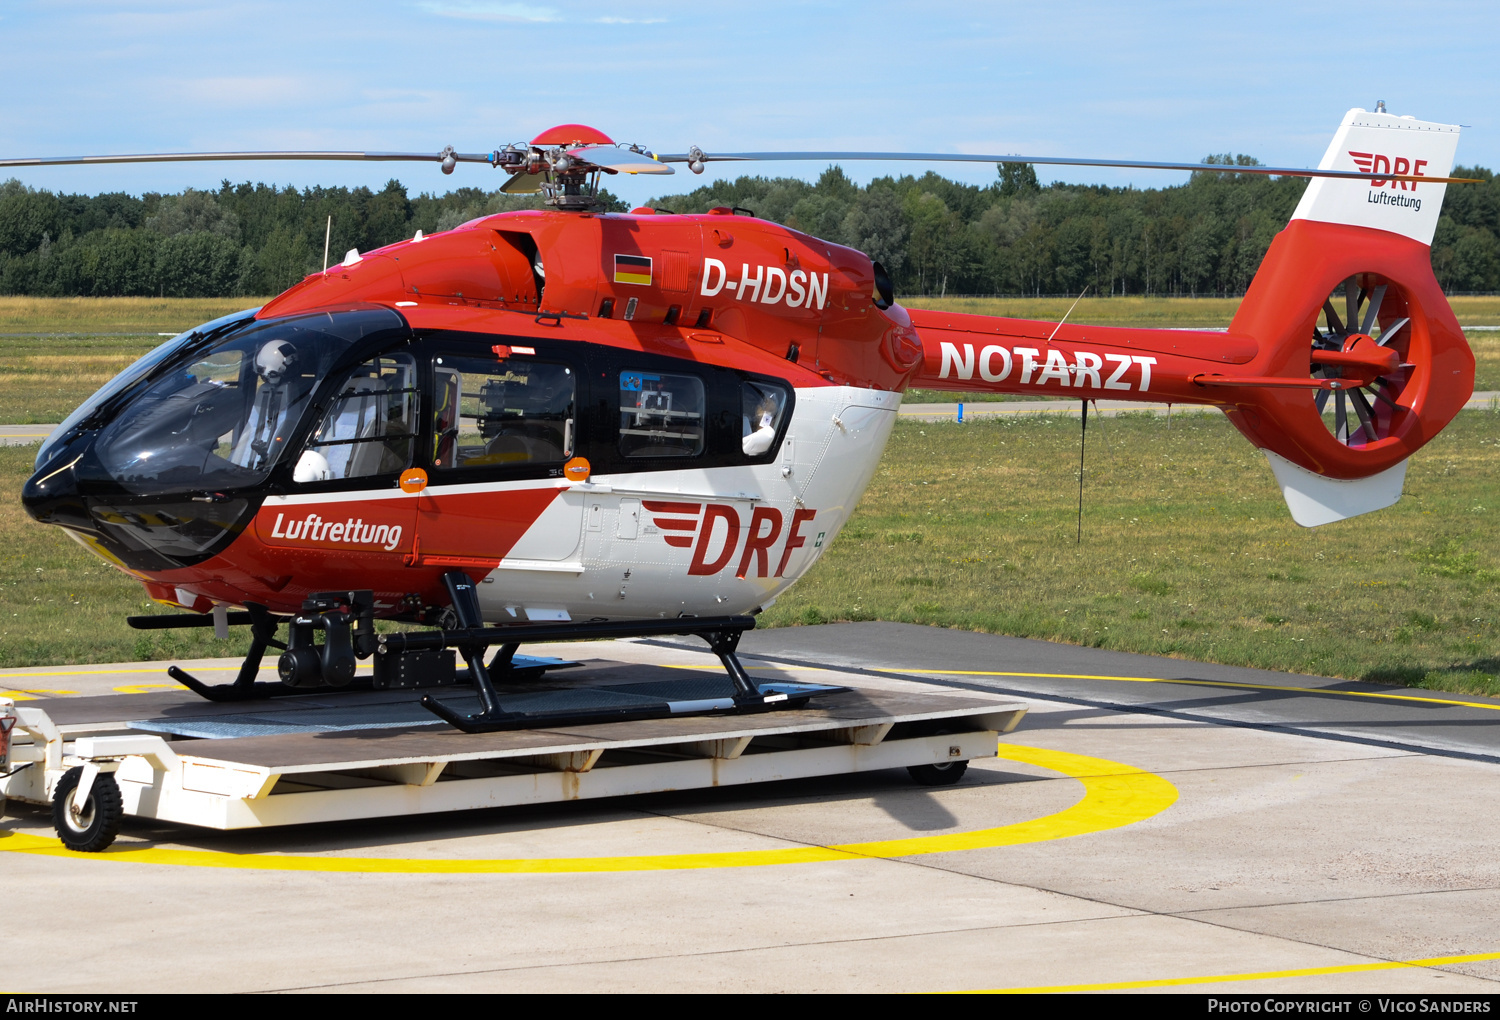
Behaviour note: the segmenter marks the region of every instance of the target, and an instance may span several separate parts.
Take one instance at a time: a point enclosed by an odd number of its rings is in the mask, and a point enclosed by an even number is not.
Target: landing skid
[[[287,645],[274,638],[281,622],[260,605],[247,602],[245,612],[227,613],[217,620],[212,616],[135,616],[126,618],[131,628],[146,630],[189,628],[215,626],[250,625],[252,634],[251,646],[233,684],[206,685],[174,664],[167,669],[168,675],[197,695],[213,702],[232,702],[258,700],[303,693],[280,683],[258,683],[256,679],[266,650],[270,647],[286,650]]]
[[[596,706],[531,713],[508,710],[497,693],[483,657],[490,644],[504,642],[493,664],[509,670],[511,657],[522,640],[553,640],[583,637],[626,637],[662,634],[697,634],[705,639],[723,664],[735,690],[730,707],[739,712],[805,704],[811,692],[794,700],[786,691],[761,691],[740,664],[735,653],[742,632],[755,626],[753,617],[696,618],[614,624],[570,624],[528,628],[485,628],[472,580],[460,571],[452,571],[443,576],[461,630],[452,632],[383,635],[378,639],[383,653],[453,647],[465,656],[482,711],[467,714],[458,712],[430,694],[421,699],[424,707],[457,729],[471,733],[659,717],[673,714],[672,706]]]
[[[166,670],[169,677],[204,699],[218,703],[265,700],[273,698],[311,694],[316,692],[288,687],[278,682],[259,682],[207,685],[176,665],[172,665]]]
[[[200,697],[217,703],[244,702],[385,687],[471,687],[479,700],[479,712],[461,712],[429,692],[420,702],[429,712],[458,729],[474,733],[717,712],[753,712],[804,706],[814,695],[843,689],[783,684],[757,685],[736,657],[741,633],[755,627],[754,617],[744,616],[485,627],[471,578],[457,570],[443,576],[458,627],[375,635],[369,592],[327,593],[308,599],[301,614],[284,621],[254,603],[226,616],[132,617],[126,622],[139,629],[250,625],[252,644],[233,683],[208,685],[174,664],[168,676]],[[733,687],[733,696],[700,701],[623,705],[587,702],[535,711],[495,688],[538,681],[547,671],[579,665],[571,661],[517,655],[523,643],[695,634],[703,638],[719,659]],[[280,682],[256,681],[267,648],[281,649]],[[354,676],[354,660],[375,655],[378,681]],[[275,639],[282,621],[290,626],[288,643]],[[454,652],[463,657],[467,669],[453,669]],[[313,633],[324,631],[324,644],[314,644]]]
[[[206,684],[178,666],[172,665],[166,669],[169,677],[204,699],[220,703],[266,700],[276,698],[325,695],[334,690],[351,691],[367,691],[376,688],[371,677],[357,677],[343,688],[319,687],[293,687],[280,682],[237,681],[226,684]],[[581,664],[570,660],[515,655],[505,680],[510,683],[529,683],[540,679],[550,670],[574,667]],[[455,685],[466,685],[472,683],[468,669],[455,672]],[[254,663],[258,673],[259,659]]]

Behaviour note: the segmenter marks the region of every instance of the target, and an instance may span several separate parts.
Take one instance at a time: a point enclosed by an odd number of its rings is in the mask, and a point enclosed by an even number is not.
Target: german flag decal
[[[652,261],[651,257],[615,254],[614,259],[614,282],[620,284],[628,284],[650,286],[652,282]]]

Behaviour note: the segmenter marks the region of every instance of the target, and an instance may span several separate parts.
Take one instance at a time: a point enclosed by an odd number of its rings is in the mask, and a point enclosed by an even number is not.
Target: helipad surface
[[[1221,689],[1188,718],[1176,706],[1207,688],[1119,681],[1137,704],[1090,704],[1075,675],[1063,701],[1045,700],[1048,680],[1026,679],[1031,711],[994,760],[977,761],[956,788],[919,788],[900,771],[583,803],[219,834],[127,823],[118,853],[85,857],[57,849],[44,814],[23,808],[0,825],[0,854],[14,935],[5,972],[17,991],[278,990],[769,990],[904,991],[1009,988],[1143,987],[1209,991],[1494,992],[1500,975],[1499,766],[1487,760],[1322,736],[1295,690],[1277,698],[1301,706],[1297,732],[1277,732],[1275,718],[1208,717],[1247,689]],[[754,662],[752,675],[931,693],[934,682],[976,683],[1022,654],[1003,640],[923,628],[859,625],[751,634],[750,655],[793,649],[789,658],[845,662],[851,672]],[[0,686],[61,699],[166,682],[148,663],[4,673]],[[622,641],[565,652],[679,667],[716,667],[708,653]],[[1050,668],[1011,671],[1103,676],[1109,663],[1064,646],[1040,646]],[[1162,680],[1191,664],[1155,659]]]

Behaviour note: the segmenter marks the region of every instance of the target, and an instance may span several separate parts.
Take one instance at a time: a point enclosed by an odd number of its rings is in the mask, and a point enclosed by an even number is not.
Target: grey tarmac
[[[915,787],[903,771],[454,815],[225,833],[126,823],[121,844],[235,855],[236,867],[133,863],[94,857],[0,852],[12,935],[6,984],[20,991],[903,991],[1120,988],[1224,993],[1481,994],[1500,991],[1500,857],[1500,765],[1484,719],[1500,702],[1428,706],[1351,694],[1414,692],[895,624],[851,624],[751,632],[743,644],[751,670],[888,689],[962,692],[966,684],[1023,692],[1032,711],[1002,743],[1123,763],[1172,784],[1176,802],[1129,824],[1063,836],[890,858],[868,857],[788,865],[475,874],[371,873],[357,859],[458,860],[719,853],[965,834],[1049,820],[1081,803],[1131,807],[1091,791],[1107,771],[1069,774],[1005,758],[977,760],[957,787]],[[31,704],[120,690],[160,694],[161,663],[2,671],[0,687],[29,695]],[[706,651],[639,641],[527,650],[710,669]],[[44,813],[20,807],[0,822],[0,834],[48,835]],[[280,854],[349,859],[350,870],[300,871],[276,867]],[[184,666],[218,680],[234,665],[222,660]],[[1482,717],[1446,730],[1441,721]]]

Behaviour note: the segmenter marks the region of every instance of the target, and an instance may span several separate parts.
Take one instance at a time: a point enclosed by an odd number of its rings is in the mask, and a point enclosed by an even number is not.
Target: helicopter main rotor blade
[[[143,163],[281,160],[316,161],[374,161],[381,162],[408,161],[440,163],[449,156],[457,162],[493,164],[492,154],[461,153],[366,152],[344,151],[261,151],[249,152],[155,153],[64,157],[0,158],[0,167]]]
[[[1399,181],[1418,181],[1432,183],[1482,183],[1481,179],[1382,174],[1351,171],[1219,164],[1029,156],[1015,155],[885,152],[828,152],[755,152],[708,154],[658,154],[658,159],[664,163],[736,161],[899,161],[1007,163],[1170,170],[1223,173],[1246,173],[1273,176],[1318,177],[1364,180]]]
[[[613,146],[598,145],[581,147],[567,150],[568,155],[588,164],[604,169],[633,174],[675,174],[673,168],[649,156]]]
[[[512,175],[498,190],[506,194],[535,194],[541,191],[544,180],[540,174],[535,175],[523,172]]]
[[[665,154],[652,161],[659,169],[648,169],[643,161],[617,168],[628,173],[671,173],[660,164],[704,162],[783,161],[791,160],[854,161],[978,162],[1176,170],[1181,171],[1347,179],[1439,183],[1482,183],[1480,179],[1382,174],[1351,171],[1151,161],[940,153],[868,152],[761,152],[710,154]],[[494,153],[417,153],[409,152],[300,150],[296,151],[154,153],[85,156],[0,158],[0,167],[183,162],[248,161],[314,161],[443,162],[446,157],[458,162],[496,164]]]

